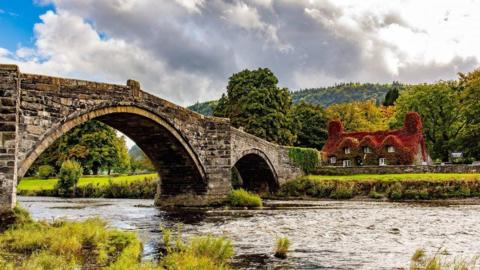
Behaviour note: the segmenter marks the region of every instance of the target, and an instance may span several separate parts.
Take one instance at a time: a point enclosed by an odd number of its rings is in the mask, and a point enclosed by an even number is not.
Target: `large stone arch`
[[[241,152],[237,159],[232,162],[232,169],[236,172],[233,174],[240,178],[242,188],[252,191],[262,193],[271,193],[275,191],[279,188],[279,183],[277,171],[268,156],[260,149],[252,148]]]
[[[75,112],[68,116],[60,123],[50,128],[27,154],[25,160],[19,160],[18,176],[22,177],[40,154],[64,134],[73,128],[87,121],[95,119],[104,123],[124,133],[137,143],[152,161],[160,175],[161,180],[159,184],[159,201],[164,196],[175,196],[183,194],[201,195],[207,193],[207,182],[205,170],[194,150],[182,133],[161,117],[147,109],[137,106],[106,105]]]

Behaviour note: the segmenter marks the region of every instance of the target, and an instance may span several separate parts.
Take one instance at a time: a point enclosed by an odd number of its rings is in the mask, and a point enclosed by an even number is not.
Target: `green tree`
[[[432,158],[448,161],[450,152],[455,151],[457,141],[467,125],[466,119],[462,110],[462,105],[460,101],[461,93],[457,91],[455,82],[439,82],[435,84],[425,84],[408,87],[400,96],[396,103],[396,112],[393,120],[390,125],[393,127],[399,127],[403,125],[405,114],[410,111],[418,112],[422,117],[424,134],[428,148]]]
[[[460,73],[459,84],[457,90],[459,92],[461,105],[461,110],[465,116],[466,123],[465,128],[458,141],[457,146],[458,149],[463,151],[467,157],[478,159],[480,159],[480,136],[480,69],[477,69],[469,73],[465,74]]]
[[[128,151],[126,144],[126,140],[124,136],[120,136],[122,137],[116,137],[115,144],[116,149],[117,153],[117,161],[114,167],[115,172],[124,173],[130,171],[131,163],[131,158]],[[108,169],[111,170],[111,168]],[[110,170],[109,173],[110,175]]]
[[[42,153],[29,170],[28,175],[33,175],[41,165],[49,165],[54,167],[55,171],[59,171],[61,165],[65,160],[74,159],[80,162],[86,173],[92,173],[97,174],[101,170],[124,172],[128,171],[130,164],[128,152],[124,138],[119,138],[114,129],[98,121],[93,120],[84,123],[72,129],[57,140],[48,148]]]
[[[383,104],[383,106],[393,106],[395,103],[399,96],[399,89],[400,85],[399,84],[394,82],[391,89],[388,91],[385,97]]]
[[[296,139],[293,126],[293,119],[291,113],[292,101],[290,93],[287,88],[280,88],[277,86],[278,80],[274,74],[267,68],[260,68],[252,71],[248,70],[244,70],[231,76],[227,88],[227,94],[220,99],[214,113],[215,116],[226,117],[230,118],[232,126],[239,128],[243,127],[245,131],[252,134],[272,142],[285,145],[291,145]]]
[[[59,179],[55,187],[59,195],[63,196],[67,196],[74,195],[76,187],[78,181],[82,175],[83,170],[80,164],[73,160],[67,160],[62,163],[59,174]]]
[[[297,135],[297,140],[294,145],[301,147],[305,147],[321,149],[323,146],[328,136],[327,126],[328,120],[325,110],[320,106],[307,103],[300,101],[300,103],[294,106],[293,110],[293,114],[297,124],[298,124]]]

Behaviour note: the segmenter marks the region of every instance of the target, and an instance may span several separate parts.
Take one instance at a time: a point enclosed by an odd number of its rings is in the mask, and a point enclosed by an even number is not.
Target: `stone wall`
[[[16,120],[18,116],[16,107],[17,103],[17,99],[18,87],[17,82],[18,74],[18,70],[17,66],[9,65],[0,65],[0,212],[9,211],[15,204],[17,171],[16,164]]]
[[[480,173],[480,165],[473,166],[471,165],[446,165],[442,166],[438,165],[427,165],[423,166],[415,165],[404,165],[402,166],[374,166],[352,167],[323,166],[318,168],[314,173],[320,175],[343,175],[366,174],[390,174],[413,173]]]

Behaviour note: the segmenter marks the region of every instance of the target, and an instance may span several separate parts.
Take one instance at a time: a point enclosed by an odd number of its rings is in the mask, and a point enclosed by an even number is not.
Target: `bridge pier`
[[[17,100],[19,99],[18,82],[19,71],[17,66],[13,65],[0,65],[0,214],[9,211],[16,205],[16,197],[18,142],[17,138],[18,130],[18,107]]]

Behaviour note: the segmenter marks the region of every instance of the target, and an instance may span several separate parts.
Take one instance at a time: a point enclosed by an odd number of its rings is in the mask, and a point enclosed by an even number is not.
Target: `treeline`
[[[388,92],[393,89],[402,89],[406,86],[395,81],[391,84],[355,83],[352,82],[348,83],[342,83],[327,87],[305,89],[293,92],[292,97],[294,103],[297,103],[303,100],[308,103],[321,105],[324,107],[328,107],[335,104],[346,103],[357,101],[373,100],[378,105],[382,104]]]
[[[348,83],[342,83],[327,87],[305,89],[291,92],[292,102],[296,104],[302,101],[316,105],[320,105],[326,108],[332,105],[344,103],[348,103],[358,101],[364,101],[369,100],[373,101],[375,105],[381,105],[384,101],[387,93],[393,89],[403,90],[406,85],[396,82],[389,84],[356,83],[355,83],[352,82]],[[189,109],[204,115],[211,116],[213,113],[218,103],[218,99],[213,101],[198,102],[188,107]]]

